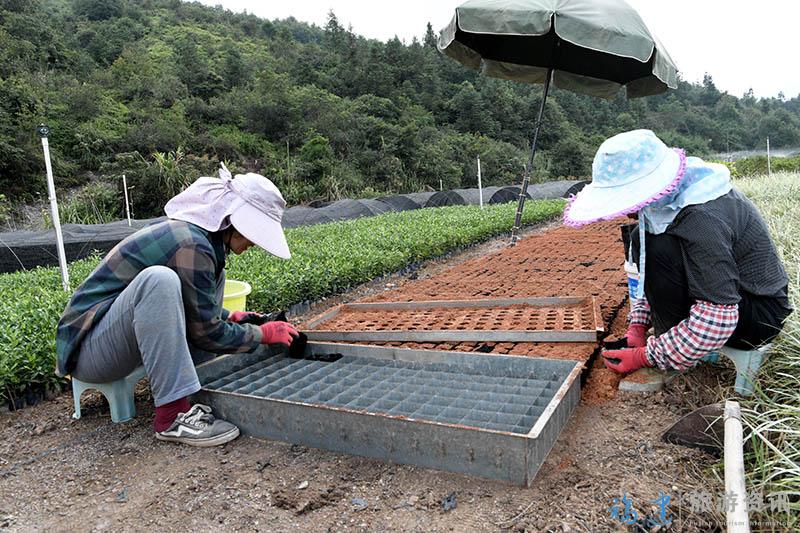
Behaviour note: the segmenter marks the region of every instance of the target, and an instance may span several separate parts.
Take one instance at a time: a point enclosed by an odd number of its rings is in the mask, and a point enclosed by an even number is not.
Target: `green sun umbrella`
[[[624,85],[628,98],[652,95],[677,87],[677,68],[663,47],[648,29],[636,11],[622,0],[469,0],[458,7],[449,25],[441,31],[438,46],[440,51],[463,64],[489,76],[516,81],[544,84],[543,97],[533,134],[530,158],[525,167],[511,243],[516,242],[546,100],[551,82],[560,88],[604,98],[613,98]]]

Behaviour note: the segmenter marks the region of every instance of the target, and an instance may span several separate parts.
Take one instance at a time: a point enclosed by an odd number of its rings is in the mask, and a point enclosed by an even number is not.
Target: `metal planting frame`
[[[331,363],[312,359],[290,359],[284,355],[234,354],[221,357],[197,367],[202,387],[196,399],[212,406],[217,415],[238,425],[245,434],[390,461],[498,479],[529,486],[579,400],[582,363],[538,358],[309,342],[306,356],[339,353],[344,357]]]
[[[604,331],[602,316],[595,297],[535,297],[527,298],[465,300],[443,300],[399,302],[350,303],[339,306],[311,320],[304,331],[310,340],[340,342],[552,342],[596,342],[599,333]],[[591,305],[594,327],[590,329],[570,330],[461,330],[457,329],[372,331],[362,330],[345,331],[313,329],[348,311],[368,311],[383,310],[387,311],[465,308],[497,308],[523,305],[539,307],[567,307],[582,304]]]

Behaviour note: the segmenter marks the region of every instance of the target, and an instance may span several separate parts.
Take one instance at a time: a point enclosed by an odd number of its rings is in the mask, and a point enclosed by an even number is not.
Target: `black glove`
[[[296,359],[304,359],[315,360],[325,362],[333,362],[342,358],[342,353],[322,354],[306,354],[306,347],[308,342],[308,338],[306,334],[302,332],[298,332],[298,336],[294,338],[289,346],[287,353],[288,357]],[[252,313],[252,317],[248,316],[238,322],[241,323],[250,323],[258,325],[273,321],[277,321],[288,322],[286,315],[286,311],[282,310],[264,315]]]
[[[251,324],[259,326],[272,321],[277,321],[288,322],[286,315],[286,311],[282,310],[266,314],[254,313],[246,313],[245,317],[239,319],[237,323],[242,324]]]
[[[289,347],[288,352],[288,357],[296,359],[302,359],[306,357],[305,353],[308,340],[308,338],[306,334],[300,331],[299,334],[292,342]]]
[[[343,357],[342,353],[306,353],[308,338],[306,334],[300,331],[299,334],[292,342],[289,347],[287,355],[291,358],[298,359],[305,359],[324,362],[335,362]]]
[[[627,337],[622,337],[621,339],[614,341],[607,342],[603,342],[605,350],[618,350],[622,349],[629,348],[627,340]]]

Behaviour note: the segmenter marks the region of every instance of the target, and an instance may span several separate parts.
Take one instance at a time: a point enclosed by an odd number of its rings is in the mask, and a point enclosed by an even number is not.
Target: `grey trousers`
[[[124,377],[140,365],[145,365],[156,407],[182,398],[201,390],[195,367],[195,359],[208,359],[209,353],[191,349],[186,337],[185,313],[182,300],[180,279],[174,271],[164,266],[151,266],[139,273],[117,298],[107,313],[82,341],[76,367],[72,374],[82,381],[99,383],[112,381]]]

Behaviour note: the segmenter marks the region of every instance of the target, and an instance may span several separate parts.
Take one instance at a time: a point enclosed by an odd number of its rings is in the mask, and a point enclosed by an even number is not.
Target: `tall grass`
[[[109,183],[97,182],[84,187],[78,194],[59,204],[59,216],[62,223],[89,224],[103,224],[118,220],[122,211],[121,193]]]
[[[796,311],[789,318],[782,332],[773,344],[773,349],[760,374],[754,398],[741,401],[745,423],[749,431],[744,437],[751,447],[746,459],[748,489],[766,495],[784,494],[790,497],[791,514],[787,515],[767,506],[765,516],[780,523],[774,530],[797,530],[800,525],[800,422],[800,311]],[[736,180],[735,186],[749,197],[760,209],[768,225],[788,272],[790,297],[795,310],[800,304],[800,173],[777,173],[770,176],[753,176]]]

